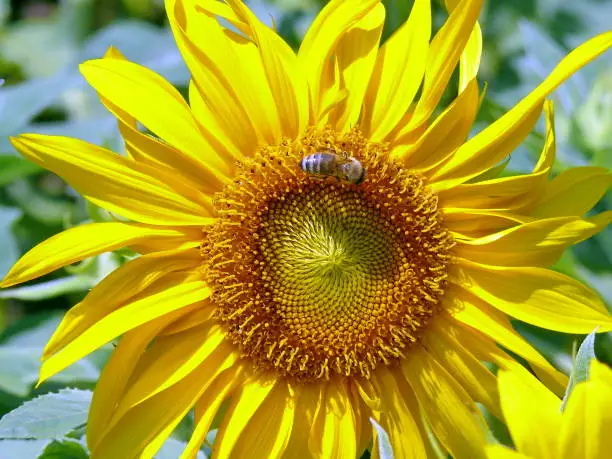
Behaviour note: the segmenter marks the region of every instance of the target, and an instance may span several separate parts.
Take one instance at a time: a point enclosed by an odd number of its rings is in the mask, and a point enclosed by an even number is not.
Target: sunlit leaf
[[[20,217],[22,213],[20,210],[14,208],[0,207],[0,278],[4,277],[10,268],[18,258],[18,252],[15,240],[13,236],[12,229],[13,223]]]
[[[37,380],[41,364],[40,359],[43,352],[43,347],[28,347],[0,346],[0,380],[0,389],[15,396],[24,397],[29,394]],[[49,380],[49,381],[66,384],[77,382],[85,382],[94,383],[100,375],[97,367],[86,358],[77,362]]]
[[[60,438],[86,422],[87,416],[92,394],[90,391],[73,389],[64,389],[56,393],[49,393],[26,402],[0,419],[0,439],[25,439]]]
[[[70,439],[64,439],[60,441],[54,441],[46,446],[43,452],[38,457],[38,459],[88,459],[89,455],[84,445],[76,440]]]
[[[83,292],[91,289],[96,282],[96,279],[88,276],[70,276],[26,286],[0,290],[0,299],[17,299],[29,301],[33,301],[51,298],[71,293],[79,292]]]
[[[393,459],[394,457],[393,451],[388,434],[373,418],[369,418],[376,431],[377,436],[378,454],[381,459]]]
[[[74,72],[70,73],[60,72],[49,78],[34,79],[21,84],[0,88],[0,136],[4,137],[12,134],[32,120],[37,114],[57,100],[65,89],[75,86],[84,80]]]
[[[38,440],[0,440],[0,450],[2,459],[33,459],[38,457],[38,455],[42,453],[46,445],[47,445],[53,440],[47,439],[42,439]]]
[[[109,25],[92,36],[85,44],[79,56],[79,61],[102,57],[106,51],[111,45],[115,47],[130,60],[145,66],[159,73],[174,84],[185,85],[189,79],[189,74],[176,46],[170,30],[166,28],[162,29],[153,26],[145,22],[132,20],[123,20]]]
[[[72,203],[49,196],[43,193],[38,189],[26,181],[19,180],[5,187],[5,191],[16,204],[29,216],[42,223],[49,225],[58,224],[62,224],[71,211]]]
[[[580,346],[577,353],[567,389],[562,402],[561,409],[563,410],[570,396],[572,391],[576,384],[586,381],[589,376],[590,361],[596,358],[595,353],[595,343],[596,331],[594,331],[586,337]]]
[[[41,168],[37,165],[21,157],[10,154],[0,154],[0,186],[3,186],[15,180],[41,171]]]

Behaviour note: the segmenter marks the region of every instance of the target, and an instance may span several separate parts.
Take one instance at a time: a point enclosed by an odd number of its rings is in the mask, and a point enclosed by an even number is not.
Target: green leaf
[[[70,293],[81,292],[88,290],[96,283],[96,279],[89,276],[69,276],[41,283],[8,289],[0,290],[0,299],[18,299],[28,301],[34,301],[56,297]]]
[[[80,44],[89,31],[92,17],[92,0],[61,0],[51,14],[35,15],[25,14],[21,20],[10,22],[0,37],[0,53],[6,60],[18,63],[28,76],[45,76],[54,74],[65,66],[74,61]]]
[[[42,170],[39,166],[21,157],[10,154],[0,154],[0,186],[3,186],[13,181],[36,173]]]
[[[409,16],[411,10],[412,2],[404,0],[383,0],[383,4],[387,13],[383,32],[383,42],[405,22]]]
[[[394,457],[393,451],[388,434],[373,418],[369,418],[376,431],[377,435],[379,454],[380,459],[393,459]]]
[[[189,80],[189,74],[182,58],[179,53],[169,27],[161,29],[145,22],[132,20],[124,20],[115,22],[102,29],[92,36],[85,44],[79,56],[79,61],[102,57],[110,45],[114,46],[130,60],[145,66],[159,73],[172,83],[178,85],[185,85]]]
[[[590,361],[596,358],[595,353],[595,343],[596,329],[584,339],[577,353],[567,389],[562,402],[561,410],[563,410],[572,391],[576,384],[586,381],[589,376]]]
[[[0,373],[0,389],[8,393],[21,397],[25,397],[30,393],[33,383],[37,380],[38,370],[40,366],[40,353],[35,354],[31,349],[9,348],[2,346],[0,349],[0,367],[2,370]]]
[[[10,0],[0,0],[0,25],[3,25],[11,14],[11,4]]]
[[[2,346],[9,347],[25,347],[29,346],[44,347],[61,321],[62,313],[56,313],[50,314],[47,312],[42,312],[28,314],[13,323],[0,334],[0,341]]]
[[[18,251],[12,231],[12,225],[21,215],[21,211],[17,209],[0,206],[0,278],[4,277],[10,268],[18,258]]]
[[[74,72],[70,74],[61,72],[51,77],[42,79],[34,79],[21,84],[0,88],[0,138],[13,134],[33,119],[36,115],[56,101],[64,90],[83,84],[81,78]]]
[[[16,347],[0,346],[0,366],[3,370],[0,374],[0,388],[6,392],[21,397],[27,396],[38,379],[41,364],[40,358],[43,352],[43,347]],[[87,359],[82,359],[53,377],[49,381],[58,383],[95,382],[99,376],[99,369]]]
[[[0,439],[25,439],[60,438],[86,422],[92,395],[91,391],[72,389],[64,389],[56,393],[49,393],[26,402],[0,419]]]
[[[83,444],[76,440],[70,439],[64,439],[60,441],[54,441],[46,446],[43,452],[38,457],[38,459],[88,459],[89,456],[87,450]]]
[[[5,187],[5,191],[10,198],[17,203],[24,213],[28,215],[47,226],[55,224],[62,224],[68,214],[70,215],[72,204],[66,200],[60,200],[45,194],[25,180],[18,180]]]
[[[61,315],[53,315],[42,321],[32,323],[33,316],[28,316],[15,324],[7,332],[0,347],[0,389],[10,394],[20,397],[28,396],[37,380],[41,364],[40,357],[46,344],[61,320]],[[96,361],[100,359],[106,359],[107,350],[97,350],[92,354],[72,365],[50,379],[51,382],[63,384],[70,383],[93,383],[98,379],[100,371]],[[23,326],[20,322],[24,322]]]
[[[0,450],[2,459],[36,459],[42,452],[46,445],[50,443],[50,439],[42,439],[40,440],[0,440]]]

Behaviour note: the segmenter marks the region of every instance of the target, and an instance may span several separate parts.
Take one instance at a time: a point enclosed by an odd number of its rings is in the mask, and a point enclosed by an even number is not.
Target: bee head
[[[359,177],[354,183],[357,185],[359,185],[364,182],[365,179],[367,174],[365,168],[363,168],[362,171],[361,175]]]

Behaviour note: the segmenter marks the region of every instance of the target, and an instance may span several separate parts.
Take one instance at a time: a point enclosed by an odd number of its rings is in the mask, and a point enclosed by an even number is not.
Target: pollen
[[[436,195],[429,190],[423,178],[399,167],[390,157],[385,145],[366,141],[357,129],[341,136],[328,129],[312,130],[299,140],[261,149],[252,160],[241,165],[236,180],[216,197],[215,204],[219,217],[217,225],[205,231],[202,253],[218,320],[224,325],[228,336],[257,370],[271,370],[300,381],[328,379],[334,375],[367,377],[379,365],[391,365],[404,355],[420,336],[440,307],[440,299],[444,291],[453,240],[444,227]],[[318,151],[348,154],[359,161],[367,171],[367,179],[358,185],[329,177],[312,176],[298,168],[301,158]]]

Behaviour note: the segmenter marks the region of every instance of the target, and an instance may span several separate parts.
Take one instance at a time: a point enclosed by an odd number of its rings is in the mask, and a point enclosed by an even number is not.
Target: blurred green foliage
[[[153,69],[181,88],[185,88],[189,77],[165,21],[162,0],[0,0],[0,78],[6,80],[0,90],[0,277],[4,275],[20,254],[57,232],[84,221],[108,218],[107,214],[88,204],[59,178],[20,158],[11,146],[7,137],[24,131],[73,136],[120,151],[121,145],[115,122],[78,73],[78,62],[101,56],[111,44],[132,60]],[[0,417],[31,399],[43,404],[69,400],[75,411],[61,434],[54,432],[28,440],[32,436],[22,432],[0,442],[1,459],[45,457],[87,458],[81,436],[88,396],[111,349],[110,345],[61,373],[40,388],[35,389],[41,351],[65,309],[76,303],[92,286],[121,262],[121,254],[106,254],[16,288],[0,291]],[[584,0],[575,3],[558,0],[489,0],[483,13],[484,51],[480,79],[488,84],[487,97],[480,112],[476,130],[493,120],[535,86],[570,48],[611,26],[612,0]],[[558,140],[558,161],[554,172],[579,164],[612,167],[612,55],[608,54],[583,70],[555,93]],[[594,286],[612,306],[612,228],[569,251],[556,268]],[[249,2],[259,18],[275,27],[295,49],[323,1],[319,0],[259,0]],[[580,337],[555,334],[517,322],[515,327],[561,370],[570,373],[574,349]],[[532,135],[512,157],[504,173],[509,174],[529,168],[541,147],[542,133]],[[406,19],[411,7],[411,0],[386,0],[387,20],[383,36],[387,37]],[[188,420],[158,454],[159,458],[176,458],[189,432]],[[600,359],[612,363],[612,338],[600,336],[595,349]],[[441,6],[436,4],[434,24],[439,27],[445,15]],[[612,198],[607,195],[596,210],[612,209]],[[503,426],[497,421],[500,439],[504,438]]]

